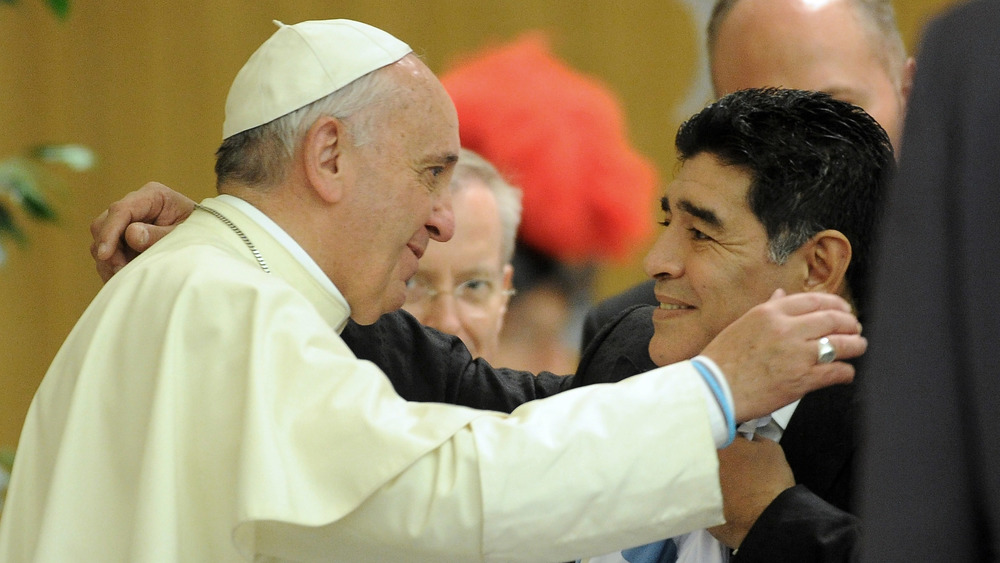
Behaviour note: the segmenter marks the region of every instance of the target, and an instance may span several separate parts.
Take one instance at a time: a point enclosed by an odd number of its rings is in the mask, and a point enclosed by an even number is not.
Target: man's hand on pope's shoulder
[[[138,190],[111,204],[108,208],[92,221],[90,228],[93,240],[90,250],[99,275],[106,282],[132,259],[158,241],[192,213],[195,205],[194,201],[160,183],[150,181]]]

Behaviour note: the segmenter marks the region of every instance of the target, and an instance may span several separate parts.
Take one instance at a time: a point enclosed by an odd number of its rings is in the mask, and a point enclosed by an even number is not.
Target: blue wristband
[[[734,413],[732,407],[727,400],[713,371],[697,359],[692,359],[691,363],[703,378],[715,397],[718,403],[724,417],[728,432],[728,437],[726,443],[721,446],[724,448],[731,444],[735,438],[736,432],[736,423]]]

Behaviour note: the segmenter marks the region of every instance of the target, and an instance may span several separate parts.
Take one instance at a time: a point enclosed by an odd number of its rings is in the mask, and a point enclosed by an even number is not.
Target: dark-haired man
[[[863,110],[825,95],[794,90],[760,89],[733,92],[683,123],[675,139],[681,167],[662,197],[663,229],[645,261],[646,271],[654,280],[658,307],[639,306],[620,316],[600,332],[581,361],[580,371],[607,375],[607,381],[615,381],[622,372],[634,372],[692,357],[724,327],[779,288],[787,293],[822,292],[842,295],[861,310],[871,264],[870,250],[888,179],[895,160],[886,132]],[[722,483],[728,499],[751,499],[745,517],[728,512],[729,525],[713,530],[717,537],[739,550],[735,561],[817,561],[846,558],[852,543],[825,544],[816,527],[825,521],[811,512],[824,501],[842,511],[850,508],[854,446],[852,439],[853,405],[849,387],[834,387],[815,392],[764,419],[740,428],[781,442],[799,486],[754,497],[755,490],[740,491],[751,480],[745,461],[732,455],[740,450],[720,451]],[[683,562],[711,563],[728,560],[728,549],[704,532],[696,533],[591,560],[603,562],[677,560]],[[781,498],[746,536],[761,509],[777,497]],[[648,349],[636,344],[651,337]]]
[[[717,98],[744,88],[778,87],[826,92],[835,98],[859,106],[879,122],[895,145],[901,133],[903,119],[915,69],[914,59],[906,57],[891,0],[716,0],[705,31],[713,93]],[[586,346],[603,325],[627,307],[638,303],[655,304],[651,282],[646,281],[599,303],[586,315],[582,335],[582,348]]]

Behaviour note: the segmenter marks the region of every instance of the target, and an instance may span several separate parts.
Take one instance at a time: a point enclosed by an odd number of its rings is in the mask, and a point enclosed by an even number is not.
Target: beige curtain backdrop
[[[62,219],[54,225],[25,222],[31,242],[25,249],[7,243],[8,263],[0,269],[0,446],[15,446],[31,398],[59,346],[101,286],[89,254],[89,222],[112,201],[150,180],[159,180],[197,199],[214,194],[213,153],[220,140],[224,101],[229,83],[244,60],[273,31],[272,18],[288,22],[339,17],[357,19],[388,30],[409,43],[436,70],[441,71],[459,54],[536,28],[549,31],[555,51],[574,66],[603,80],[622,97],[634,143],[659,166],[664,181],[673,173],[672,138],[678,124],[708,100],[701,29],[712,0],[335,0],[99,1],[73,0],[68,20],[58,22],[42,0],[21,0],[15,5],[0,4],[0,159],[40,143],[82,143],[97,152],[100,164],[93,170],[77,174],[54,168],[66,189],[50,194]],[[897,0],[896,7],[908,46],[912,49],[926,19],[954,0]],[[642,279],[641,258],[646,248],[638,248],[632,261],[602,269],[596,295],[605,296]],[[654,218],[655,202],[650,202],[650,219]]]

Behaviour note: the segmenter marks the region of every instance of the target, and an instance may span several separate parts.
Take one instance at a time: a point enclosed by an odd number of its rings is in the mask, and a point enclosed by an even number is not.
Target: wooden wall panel
[[[703,73],[697,22],[705,14],[708,0],[647,0],[628,2],[605,0],[380,0],[236,0],[163,2],[150,0],[115,2],[95,0],[73,2],[68,21],[58,22],[40,0],[21,0],[16,6],[0,5],[0,155],[8,155],[40,142],[80,142],[93,148],[101,158],[97,169],[79,174],[56,171],[69,187],[53,196],[62,219],[58,225],[27,224],[32,243],[25,250],[9,246],[9,263],[0,269],[0,445],[15,445],[30,398],[64,338],[100,287],[89,254],[89,221],[113,200],[153,178],[199,198],[213,194],[212,156],[220,137],[223,105],[228,85],[243,61],[273,31],[272,17],[288,22],[335,17],[358,19],[389,30],[411,44],[436,71],[443,68],[459,54],[532,28],[550,31],[555,51],[576,67],[601,78],[620,94],[627,108],[632,138],[669,178],[673,168],[672,138],[684,107],[693,112],[709,95],[697,82]],[[901,24],[911,45],[924,20],[951,0],[911,0],[897,3]],[[642,278],[639,259],[644,249],[638,249],[633,262],[608,268],[600,276],[598,291],[604,295]]]

